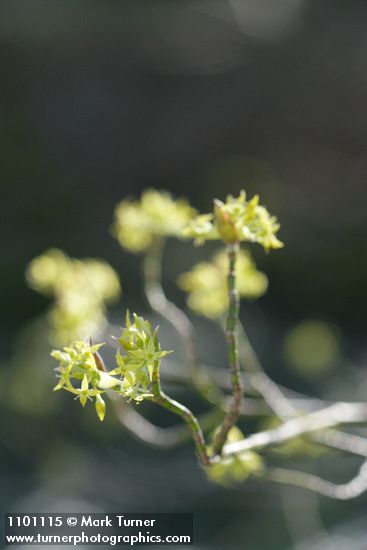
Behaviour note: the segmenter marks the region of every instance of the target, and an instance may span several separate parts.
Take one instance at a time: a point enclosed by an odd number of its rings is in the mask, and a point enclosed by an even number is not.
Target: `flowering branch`
[[[354,498],[367,489],[367,460],[363,463],[357,475],[348,483],[336,484],[309,473],[268,466],[257,451],[278,446],[299,437],[330,448],[367,458],[367,438],[339,430],[344,426],[367,423],[367,403],[340,403],[329,404],[295,393],[275,383],[264,371],[239,321],[239,297],[255,298],[263,294],[267,286],[267,276],[257,270],[248,250],[240,250],[240,243],[259,243],[265,250],[281,248],[283,244],[276,236],[280,225],[255,196],[249,201],[243,191],[238,198],[228,196],[225,203],[215,199],[213,212],[195,217],[196,211],[185,201],[173,199],[169,193],[150,190],[143,193],[139,201],[124,200],[117,208],[114,233],[123,247],[134,253],[142,253],[145,292],[150,306],[174,327],[181,339],[188,369],[174,369],[172,362],[167,363],[162,373],[168,377],[193,386],[213,407],[199,419],[187,407],[168,396],[161,388],[161,361],[169,352],[161,350],[157,329],[153,330],[148,321],[134,314],[132,321],[127,313],[126,324],[118,341],[123,352],[117,351],[115,367],[108,372],[99,351],[101,345],[84,341],[85,333],[96,335],[105,322],[106,305],[118,297],[120,289],[115,272],[103,262],[88,259],[83,261],[71,259],[60,251],[52,250],[31,262],[26,277],[33,288],[55,299],[49,319],[54,338],[61,343],[75,335],[75,343],[51,353],[57,361],[58,382],[54,390],[65,390],[74,395],[83,407],[92,400],[100,421],[104,419],[106,408],[105,395],[111,398],[120,422],[137,438],[155,446],[170,448],[192,439],[200,462],[210,479],[219,483],[228,484],[245,480],[250,475],[260,479],[297,486],[337,499]],[[183,234],[201,245],[206,240],[220,240],[226,246],[226,254],[218,252],[211,263],[203,261],[190,272],[181,275],[179,285],[189,293],[188,304],[196,311],[214,319],[226,312],[225,334],[227,343],[229,380],[223,377],[224,370],[207,368],[200,364],[193,325],[185,313],[167,299],[162,287],[161,274],[162,257],[167,237],[178,237]],[[129,402],[152,401],[180,417],[187,424],[166,428],[157,427],[133,409]],[[268,416],[281,423],[278,427],[257,432],[245,438],[236,425],[241,416]],[[212,445],[206,446],[204,432],[217,426],[220,418],[221,422],[214,433]],[[246,384],[246,400],[240,369],[242,365]],[[229,397],[224,396],[228,387],[232,391]]]
[[[232,399],[227,413],[222,424],[218,430],[213,443],[214,454],[220,454],[230,432],[235,425],[239,417],[243,391],[238,354],[238,335],[239,295],[236,277],[236,264],[239,246],[241,242],[256,242],[262,245],[265,250],[281,248],[284,244],[277,238],[276,234],[280,227],[275,217],[270,215],[264,206],[259,205],[259,196],[254,196],[251,200],[247,200],[246,194],[242,191],[237,199],[228,195],[226,202],[215,199],[213,213],[202,215],[191,221],[183,231],[184,236],[193,238],[196,244],[202,244],[209,239],[220,239],[226,246],[229,260],[228,281],[228,296],[229,300],[227,318],[226,333],[228,356],[228,366],[230,374],[232,393]]]

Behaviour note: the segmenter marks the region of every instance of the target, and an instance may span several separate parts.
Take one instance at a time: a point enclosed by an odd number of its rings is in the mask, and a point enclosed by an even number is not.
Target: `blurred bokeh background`
[[[246,189],[250,195],[257,192],[282,223],[280,235],[287,247],[267,256],[255,249],[256,264],[269,275],[269,290],[262,299],[242,307],[242,319],[267,372],[278,382],[311,395],[330,399],[365,400],[367,393],[366,352],[367,262],[366,243],[367,161],[367,5],[364,1],[328,0],[173,0],[95,1],[3,0],[0,5],[0,184],[1,193],[0,358],[0,505],[3,511],[194,511],[197,549],[327,549],[364,549],[367,533],[365,510],[367,496],[350,503],[331,502],[303,492],[253,482],[227,490],[207,483],[189,447],[166,453],[148,449],[125,434],[111,412],[103,425],[97,421],[93,411],[83,411],[65,394],[52,395],[53,376],[44,318],[49,302],[25,286],[24,269],[32,257],[55,245],[74,257],[101,256],[120,273],[124,295],[110,319],[116,321],[127,306],[150,315],[141,290],[138,258],[123,252],[110,232],[115,204],[127,195],[139,196],[142,188],[153,187],[187,197],[198,210],[209,211],[212,198]],[[164,281],[168,296],[184,307],[185,299],[174,283],[178,274],[211,253],[211,247],[194,250],[189,243],[170,243],[165,258]],[[226,357],[218,342],[218,330],[208,322],[195,317],[203,360],[223,368]],[[303,463],[342,481],[352,474],[357,462],[342,455],[303,459]],[[162,324],[163,337],[170,347],[173,336]],[[199,405],[184,392],[181,397],[194,407]],[[168,424],[172,419],[158,415],[155,420]]]

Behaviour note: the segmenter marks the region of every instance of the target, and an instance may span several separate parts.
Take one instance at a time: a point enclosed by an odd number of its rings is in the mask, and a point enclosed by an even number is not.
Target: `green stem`
[[[143,267],[144,283],[145,293],[151,308],[169,322],[181,339],[184,353],[188,364],[190,380],[201,395],[211,404],[220,405],[222,400],[221,393],[205,372],[201,368],[196,346],[195,329],[186,314],[167,298],[162,287],[162,260],[165,242],[165,239],[156,236],[152,244],[144,256]]]
[[[214,441],[214,450],[215,454],[220,454],[225,443],[230,430],[236,423],[240,414],[240,409],[244,390],[241,376],[238,349],[238,328],[239,306],[239,296],[236,284],[236,263],[238,252],[238,244],[227,245],[229,261],[228,284],[229,303],[226,327],[226,335],[228,355],[228,365],[230,376],[232,391],[232,398],[226,415],[222,424],[219,429]]]
[[[191,432],[199,460],[203,466],[210,466],[211,462],[207,452],[205,439],[202,430],[198,421],[194,414],[188,408],[167,396],[163,391],[160,384],[159,367],[159,361],[154,366],[152,377],[152,388],[153,394],[152,401],[160,405],[175,414],[180,416],[186,423]]]

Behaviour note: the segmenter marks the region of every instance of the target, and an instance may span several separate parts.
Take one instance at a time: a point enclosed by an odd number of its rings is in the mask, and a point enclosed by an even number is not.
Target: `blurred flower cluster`
[[[211,481],[224,486],[229,486],[245,480],[250,476],[248,475],[259,473],[264,467],[263,459],[260,455],[253,451],[248,450],[234,455],[221,457],[221,458],[206,469],[207,476]],[[233,427],[228,434],[227,439],[227,443],[243,440],[244,436],[239,428]]]
[[[247,451],[222,458],[216,463],[208,467],[206,471],[208,477],[211,481],[221,485],[228,486],[244,481],[252,474],[259,472],[263,469],[263,462],[260,455],[252,451]]]
[[[275,236],[280,227],[276,217],[272,216],[265,207],[259,204],[259,198],[256,194],[251,200],[247,200],[246,194],[243,190],[238,197],[228,196],[225,203],[217,199],[214,200],[214,212],[208,214],[200,215],[190,221],[183,231],[183,236],[193,238],[197,245],[201,245],[207,240],[221,240],[226,244],[235,244],[243,241],[248,242],[255,242],[263,246],[265,250],[281,248],[284,244]]]
[[[185,199],[180,199],[175,200],[169,192],[148,189],[143,192],[140,200],[124,200],[117,205],[115,213],[115,222],[113,227],[113,231],[121,246],[134,253],[141,252],[147,249],[152,244],[154,237],[175,237],[179,236],[182,229],[196,214],[196,212]]]
[[[57,249],[50,249],[30,262],[26,274],[29,285],[35,290],[46,296],[55,298],[49,315],[52,331],[51,338],[54,343],[61,344],[66,344],[71,341],[97,335],[104,327],[106,323],[105,313],[107,304],[117,300],[121,292],[118,276],[111,266],[101,259],[85,259],[81,260],[68,257],[65,253]]]
[[[318,319],[306,319],[289,329],[286,335],[283,345],[283,353],[286,364],[290,369],[296,371],[299,375],[310,379],[325,376],[343,360],[342,355],[339,329],[332,323]]]
[[[229,304],[227,282],[227,277],[229,266],[229,261],[226,252],[223,250],[215,254],[210,262],[201,262],[195,265],[191,270],[180,275],[177,282],[179,287],[188,293],[187,301],[190,308],[200,314],[210,318],[216,318],[223,314],[227,309]],[[236,282],[239,293],[242,298],[255,299],[261,296],[266,292],[268,284],[267,276],[262,272],[256,269],[256,265],[249,252],[244,250],[240,250],[238,256],[236,264]]]

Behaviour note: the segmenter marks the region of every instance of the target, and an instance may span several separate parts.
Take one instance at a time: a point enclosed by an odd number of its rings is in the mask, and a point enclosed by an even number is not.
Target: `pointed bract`
[[[118,341],[125,354],[121,355],[120,350],[117,350],[116,357],[116,362],[124,379],[120,392],[130,400],[141,401],[149,392],[154,366],[159,363],[163,357],[170,353],[161,349],[158,337],[158,327],[153,331],[150,323],[142,317],[134,313],[132,322],[129,312],[126,313],[126,324]]]

